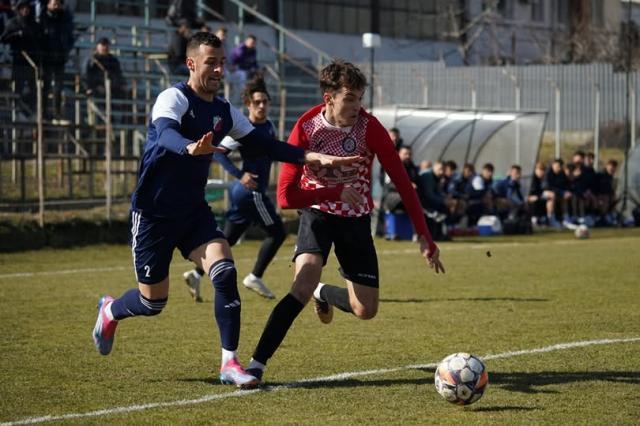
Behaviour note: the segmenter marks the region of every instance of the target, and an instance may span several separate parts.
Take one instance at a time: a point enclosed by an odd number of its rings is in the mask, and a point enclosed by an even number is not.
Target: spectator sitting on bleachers
[[[258,72],[257,53],[256,46],[257,40],[254,35],[249,35],[244,41],[236,46],[227,53],[227,60],[228,74],[227,79],[230,91],[229,98],[230,102],[235,105],[240,102],[240,97],[241,91],[247,80],[251,78]]]
[[[419,174],[428,170],[432,168],[433,164],[432,161],[428,160],[424,160],[420,162],[419,167]]]
[[[0,34],[3,34],[5,29],[6,25],[10,19],[14,17],[15,15],[11,6],[11,0],[0,0]]]
[[[553,204],[548,205],[543,194],[543,181],[545,174],[545,167],[541,162],[537,162],[535,166],[528,197],[527,198],[527,203],[530,209],[530,213],[533,225],[542,225],[547,223],[547,217],[551,217],[553,214]]]
[[[569,182],[563,168],[563,162],[560,158],[554,160],[545,173],[543,184],[543,196],[552,207],[553,213],[548,218],[549,225],[555,228],[561,228],[561,224],[557,221],[557,217],[562,217],[565,226],[571,226],[568,205],[573,195],[569,188]],[[551,210],[548,207],[547,211]]]
[[[64,123],[62,100],[62,91],[64,83],[65,66],[75,42],[73,32],[74,25],[72,13],[65,8],[63,0],[49,0],[41,16],[41,22],[44,34],[43,71],[43,98],[46,106],[48,95],[53,85],[53,111],[49,113],[45,111],[46,116],[51,116],[54,121]]]
[[[43,37],[41,26],[36,22],[30,0],[18,0],[15,4],[16,15],[8,21],[0,38],[0,42],[9,44],[11,48],[12,60],[12,81],[15,87],[14,91],[25,103],[29,110],[23,112],[26,116],[36,112],[36,87],[34,70],[22,54],[24,50],[37,65],[41,63],[41,49]]]
[[[495,203],[498,216],[502,219],[518,217],[526,213],[526,203],[521,190],[521,167],[518,165],[512,165],[508,176],[496,182],[493,187],[495,195]]]
[[[187,20],[183,19],[180,22],[178,27],[171,35],[168,52],[168,62],[171,73],[181,75],[189,75],[189,70],[186,64],[186,50],[188,41],[191,33],[191,29]]]
[[[110,53],[110,43],[107,38],[103,38],[98,41],[94,52],[86,62],[84,76],[86,87],[86,94],[90,96],[105,97],[105,77],[102,68],[106,70],[111,82],[111,92],[113,98],[124,98],[126,91],[126,84],[121,69],[119,60],[115,56]]]
[[[598,224],[603,225],[617,225],[617,220],[616,216],[614,213],[614,208],[616,203],[615,192],[615,182],[614,178],[616,173],[618,164],[616,160],[611,159],[606,163],[605,170],[597,173],[596,178],[595,190],[596,204],[599,215]]]
[[[386,212],[391,212],[396,213],[405,211],[400,194],[391,179],[387,177],[385,182],[383,202],[383,207]],[[398,155],[414,188],[417,189],[418,171],[417,167],[412,163],[412,152],[410,147],[402,146],[399,151]]]

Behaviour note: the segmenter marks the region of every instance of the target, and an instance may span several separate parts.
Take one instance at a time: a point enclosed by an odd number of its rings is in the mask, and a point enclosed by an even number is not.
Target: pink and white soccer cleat
[[[97,309],[98,307],[98,315],[93,332],[93,337],[94,343],[101,355],[108,355],[112,349],[115,332],[118,322],[118,321],[109,319],[104,309],[115,300],[110,296],[103,296],[98,302]]]

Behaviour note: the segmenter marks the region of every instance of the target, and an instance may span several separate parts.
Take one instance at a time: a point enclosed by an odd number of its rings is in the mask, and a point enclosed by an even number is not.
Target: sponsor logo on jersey
[[[222,127],[223,121],[222,117],[218,116],[215,116],[213,119],[213,129],[216,133],[217,132],[221,131]]]

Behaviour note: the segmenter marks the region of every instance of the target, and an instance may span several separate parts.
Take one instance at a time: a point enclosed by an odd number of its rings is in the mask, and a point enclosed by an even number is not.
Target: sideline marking
[[[192,405],[229,398],[248,396],[262,391],[260,388],[251,390],[241,390],[219,394],[211,394],[195,399],[160,402],[110,408],[81,413],[71,413],[60,415],[50,415],[26,418],[9,422],[0,423],[0,426],[9,426],[41,423],[45,422],[90,417],[95,417],[141,411],[158,408]],[[488,360],[508,358],[524,355],[549,352],[596,345],[604,345],[609,344],[639,342],[640,337],[631,337],[627,338],[593,340],[563,343],[532,349],[512,351],[495,354],[490,354],[480,357],[483,361]],[[271,392],[299,387],[307,383],[340,381],[360,376],[383,374],[410,369],[435,368],[437,363],[416,365],[408,365],[403,367],[340,373],[334,375],[305,379],[282,385],[265,387],[264,391]]]
[[[494,249],[503,247],[538,246],[553,244],[553,245],[585,244],[583,241],[575,240],[556,240],[548,242],[521,242],[489,243],[475,243],[469,244],[465,243],[457,245],[446,246],[441,253],[446,253],[450,251],[469,250],[479,250]],[[112,266],[114,267],[90,268],[84,268],[53,271],[28,272],[0,274],[0,279],[20,278],[40,276],[60,275],[101,272],[124,271],[130,271],[133,277],[133,266]],[[399,249],[390,249],[377,251],[378,255],[415,254],[419,256],[417,245],[411,248]],[[236,263],[243,262],[254,262],[256,257],[239,257],[234,259]],[[272,261],[290,261],[292,256],[277,256]],[[605,241],[619,238],[612,237],[598,239],[598,241]],[[194,267],[185,261],[184,268]]]

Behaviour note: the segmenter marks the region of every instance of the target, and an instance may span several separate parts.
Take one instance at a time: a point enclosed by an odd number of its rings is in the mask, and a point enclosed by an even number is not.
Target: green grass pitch
[[[171,291],[168,305],[159,317],[129,319],[120,324],[112,354],[102,358],[93,347],[90,334],[96,317],[95,302],[104,292],[117,296],[134,285],[130,250],[125,246],[98,246],[0,255],[0,422],[45,421],[57,424],[555,424],[637,424],[640,413],[640,340],[622,342],[618,340],[640,337],[640,229],[595,230],[589,240],[576,240],[571,233],[551,233],[525,237],[479,238],[440,244],[447,273],[438,277],[426,268],[414,243],[376,240],[381,272],[381,303],[377,318],[364,322],[337,311],[332,325],[320,324],[309,305],[301,314],[268,367],[265,377],[269,388],[248,392],[219,384],[217,374],[220,353],[218,335],[213,319],[211,285],[204,285],[204,304],[192,303],[180,274],[190,266],[176,251],[171,270]],[[464,409],[445,402],[433,389],[433,364],[450,353],[466,351],[479,355],[505,354],[486,360],[490,384],[482,400]],[[241,361],[246,363],[275,303],[241,288],[242,310]],[[295,239],[290,236],[264,278],[279,299],[288,291],[292,276],[290,257]],[[240,279],[249,272],[260,242],[247,241],[233,249]],[[342,284],[333,255],[323,275],[323,281]],[[536,352],[529,350],[558,344],[607,340],[598,344]]]

